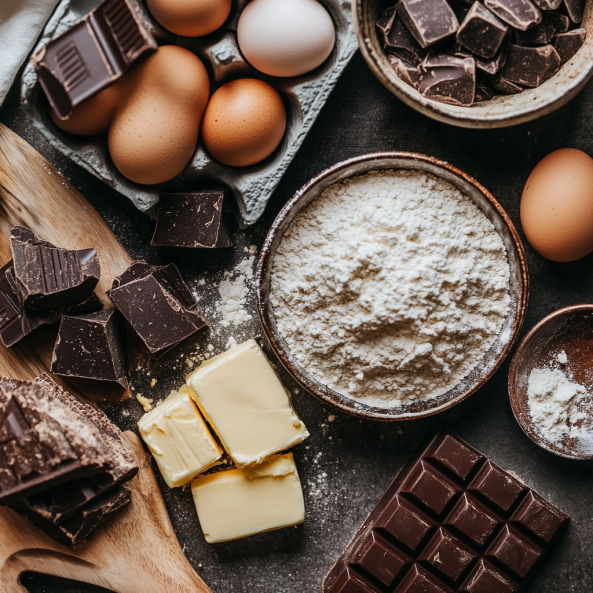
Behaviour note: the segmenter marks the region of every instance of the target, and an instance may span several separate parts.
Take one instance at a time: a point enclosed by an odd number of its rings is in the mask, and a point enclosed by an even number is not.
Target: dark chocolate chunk
[[[161,195],[156,226],[151,244],[155,246],[172,246],[192,248],[220,248],[232,246],[229,230],[228,217],[224,210],[224,191],[201,191],[184,193],[166,193]]]
[[[508,53],[508,49],[510,44],[510,35],[507,35],[504,39],[498,52],[493,58],[487,59],[476,57],[475,61],[477,69],[488,74],[494,75],[500,71],[504,65],[506,61]]]
[[[400,0],[397,6],[397,12],[405,25],[421,47],[426,48],[456,33],[459,27],[459,23],[453,11],[446,0]]]
[[[523,91],[524,87],[505,79],[499,73],[491,79],[491,85],[494,91],[502,95],[512,95],[517,94]]]
[[[469,106],[473,103],[475,94],[475,62],[473,58],[464,58],[431,51],[421,66],[423,73],[418,90],[424,96],[431,99],[450,104],[464,106]]]
[[[387,44],[388,36],[392,28],[395,17],[396,17],[397,5],[391,7],[386,9],[382,12],[380,17],[376,24],[377,29],[381,32],[383,40],[385,47]]]
[[[355,535],[324,580],[322,587],[323,593],[517,593],[569,521],[567,516],[513,476],[498,467],[459,438],[441,431],[429,441],[401,471]]]
[[[106,309],[98,312],[79,316],[63,316],[54,348],[51,366],[51,372],[58,375],[114,382],[127,389],[128,383],[125,372],[125,329],[123,319],[115,309]]]
[[[544,13],[542,20],[538,25],[526,31],[514,30],[514,44],[524,46],[539,45],[546,45],[550,43],[556,34],[557,21],[554,17],[556,13]]]
[[[484,85],[480,85],[476,85],[476,89],[474,101],[476,102],[482,102],[487,101],[493,98],[494,94],[493,90],[489,87]]]
[[[558,34],[554,42],[554,46],[560,57],[561,65],[565,64],[567,62],[572,58],[584,43],[587,33],[585,29],[575,29],[565,33]]]
[[[388,52],[401,58],[413,65],[418,66],[425,56],[426,52],[418,43],[403,23],[400,17],[395,14],[385,37],[385,46]]]
[[[565,15],[558,12],[547,12],[543,15],[548,21],[554,24],[555,32],[557,34],[564,33],[568,31],[570,27],[571,23],[570,19]]]
[[[456,36],[457,42],[478,56],[485,58],[493,58],[499,49],[508,30],[508,25],[499,19],[480,2],[476,1],[471,7],[465,19],[461,24]]]
[[[569,17],[572,23],[579,24],[582,20],[584,12],[585,0],[564,0],[564,4]]]
[[[539,47],[524,47],[512,44],[511,43],[506,62],[501,72],[501,77],[509,81],[520,85],[534,88],[539,86],[554,74],[559,68],[561,63],[559,53],[550,45]]]
[[[421,77],[421,73],[417,67],[409,63],[397,56],[392,54],[388,54],[388,58],[390,63],[398,77],[411,86],[416,89],[418,89]]]
[[[485,0],[485,5],[501,19],[513,27],[524,31],[540,23],[542,19],[542,12],[529,0]]]
[[[40,83],[52,107],[60,118],[66,119],[77,105],[118,79],[140,59],[157,50],[157,43],[143,24],[139,9],[129,0],[105,0],[79,22],[48,43],[32,56],[31,60],[37,72]]]
[[[548,11],[557,10],[560,6],[562,4],[562,0],[533,0],[538,7],[544,11]]]
[[[142,262],[135,262],[126,272],[114,280],[113,287],[108,293],[115,306],[119,309],[152,354],[165,352],[208,324],[174,263],[163,267],[154,267]]]

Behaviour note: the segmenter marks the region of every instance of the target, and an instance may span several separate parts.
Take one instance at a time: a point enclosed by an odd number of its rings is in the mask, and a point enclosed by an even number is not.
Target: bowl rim
[[[359,155],[339,162],[319,173],[301,187],[284,206],[275,219],[269,230],[259,256],[256,275],[256,301],[258,314],[268,342],[271,348],[282,364],[299,385],[326,404],[348,414],[363,418],[390,422],[424,418],[441,412],[453,407],[477,391],[498,369],[506,358],[518,336],[525,317],[529,290],[529,279],[525,252],[518,233],[511,219],[491,193],[474,178],[447,162],[424,154],[404,151],[382,151]],[[465,392],[441,405],[428,408],[422,412],[396,414],[370,410],[383,410],[364,405],[364,409],[358,409],[355,400],[344,397],[329,388],[325,388],[327,392],[320,391],[307,373],[296,367],[282,344],[273,322],[274,316],[271,304],[268,297],[271,278],[271,269],[275,253],[272,248],[286,220],[295,206],[322,182],[355,165],[362,164],[369,165],[365,171],[373,171],[373,164],[386,159],[406,160],[415,163],[420,163],[444,170],[476,189],[495,209],[508,230],[518,264],[519,292],[516,315],[513,322],[510,338],[503,347],[492,367]],[[365,172],[351,174],[352,178]],[[394,164],[393,169],[399,168]]]

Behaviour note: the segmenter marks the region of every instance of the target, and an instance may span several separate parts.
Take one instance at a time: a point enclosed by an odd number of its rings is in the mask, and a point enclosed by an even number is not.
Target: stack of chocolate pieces
[[[539,86],[557,72],[562,65],[572,58],[585,41],[586,31],[578,26],[583,17],[584,0],[469,0],[399,0],[396,5],[385,10],[377,23],[390,63],[399,77],[427,98],[449,104],[463,106],[490,99],[495,95],[508,95]]]
[[[60,387],[46,374],[31,382],[0,378],[0,504],[10,506],[50,536],[66,545],[73,546],[86,538],[112,517],[114,513],[131,501],[131,492],[122,485],[133,478],[138,470],[132,452],[125,442],[121,433],[100,410],[81,402]]]

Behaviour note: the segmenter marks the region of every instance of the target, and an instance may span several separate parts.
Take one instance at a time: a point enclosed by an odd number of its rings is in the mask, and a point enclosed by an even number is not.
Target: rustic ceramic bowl
[[[534,368],[557,368],[563,370],[568,369],[572,379],[593,393],[593,374],[591,370],[591,360],[593,360],[593,304],[582,304],[568,307],[558,310],[541,320],[524,338],[513,359],[509,375],[509,393],[511,405],[516,418],[524,432],[539,446],[559,456],[577,459],[593,459],[593,435],[567,436],[555,442],[547,440],[532,422],[528,401],[528,382],[529,376]],[[565,350],[569,363],[565,366],[558,363],[557,355]],[[593,411],[593,401],[586,401],[587,407]]]
[[[505,358],[518,334],[524,318],[528,294],[528,275],[525,254],[517,232],[508,216],[493,196],[474,179],[447,163],[425,155],[405,152],[379,152],[352,158],[337,164],[321,173],[299,190],[280,212],[269,232],[261,252],[257,273],[258,290],[257,299],[258,311],[269,343],[285,367],[303,387],[328,404],[350,414],[376,420],[395,421],[425,417],[448,409],[470,396],[489,379]],[[421,170],[446,180],[470,198],[483,213],[490,219],[501,236],[507,250],[511,273],[510,284],[511,304],[509,314],[497,339],[473,371],[451,390],[434,399],[390,408],[373,407],[360,403],[325,386],[307,372],[295,358],[278,330],[269,297],[271,276],[275,254],[284,234],[301,211],[312,201],[331,185],[353,176],[380,169],[396,169]]]
[[[427,99],[397,76],[390,65],[377,32],[375,25],[382,10],[390,5],[383,0],[356,0],[354,10],[355,27],[362,55],[373,72],[386,88],[406,104],[424,114],[439,121],[466,128],[493,128],[510,126],[530,121],[552,112],[572,99],[586,84],[593,75],[593,0],[587,0],[583,21],[580,26],[590,32],[583,46],[572,59],[568,62],[552,77],[538,88],[527,90],[514,96],[500,96],[489,101],[478,103],[470,107],[453,106]]]

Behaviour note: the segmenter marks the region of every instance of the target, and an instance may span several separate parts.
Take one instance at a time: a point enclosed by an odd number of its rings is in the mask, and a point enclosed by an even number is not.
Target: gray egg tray
[[[209,70],[212,90],[233,79],[247,77],[259,78],[273,85],[283,96],[287,109],[287,130],[281,145],[268,159],[254,166],[242,168],[229,167],[212,159],[204,148],[200,138],[194,157],[180,175],[165,184],[153,185],[142,185],[129,181],[118,172],[109,157],[105,136],[78,137],[63,132],[54,126],[49,116],[49,107],[31,63],[24,70],[21,87],[21,103],[36,128],[40,130],[52,145],[94,175],[132,200],[138,209],[148,213],[157,202],[162,191],[179,191],[217,186],[227,188],[236,198],[236,215],[242,227],[253,224],[261,215],[274,190],[303,141],[339,77],[358,46],[354,32],[350,0],[320,0],[333,18],[336,29],[336,43],[332,54],[319,68],[304,76],[286,79],[267,76],[253,69],[242,56],[237,44],[236,27],[240,13],[249,0],[235,0],[232,13],[226,26],[218,32],[203,38],[178,37],[162,29],[152,18],[144,5],[140,4],[145,22],[160,45],[176,44],[185,47],[200,57]],[[61,0],[43,32],[35,51],[79,20],[99,4],[99,0]]]

